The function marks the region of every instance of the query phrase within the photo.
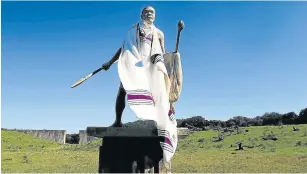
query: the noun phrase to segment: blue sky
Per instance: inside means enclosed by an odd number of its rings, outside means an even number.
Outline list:
[[[283,113],[293,111],[297,113],[307,105],[307,82],[306,78],[307,70],[307,2],[2,2],[2,127],[9,128],[40,129],[64,129],[70,132],[76,132],[89,126],[108,126],[113,123],[115,116],[114,106],[119,83],[116,64],[108,71],[99,73],[78,87],[71,90],[70,86],[77,80],[98,68],[113,55],[121,44],[128,28],[138,22],[141,9],[147,5],[153,5],[156,9],[156,26],[164,32],[166,51],[174,51],[178,19],[186,23],[181,36],[180,49],[184,76],[183,87],[180,99],[176,105],[178,118],[200,115],[210,119],[226,120],[231,117],[240,115],[250,117],[261,115],[266,112],[278,112]],[[135,115],[128,106],[123,115],[123,122],[136,120]]]

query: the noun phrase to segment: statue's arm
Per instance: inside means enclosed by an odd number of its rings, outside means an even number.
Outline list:
[[[165,54],[165,50],[164,39],[164,33],[163,32],[159,30],[158,32],[160,44],[161,44],[161,48],[164,55]]]
[[[115,63],[114,62],[118,60],[120,55],[121,51],[122,48],[119,48],[115,54],[109,61],[109,62],[111,65]]]
[[[102,67],[104,70],[108,70],[112,64],[118,60],[121,53],[121,49],[123,48],[119,48],[113,57],[108,61],[102,65]]]

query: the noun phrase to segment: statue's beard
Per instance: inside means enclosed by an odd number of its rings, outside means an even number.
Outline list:
[[[154,21],[154,17],[146,17],[146,15],[143,19],[143,21],[147,23],[148,24],[152,24]]]

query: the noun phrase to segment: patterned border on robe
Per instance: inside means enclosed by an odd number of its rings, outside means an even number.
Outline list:
[[[154,101],[152,96],[150,92],[147,90],[139,89],[137,90],[128,90],[126,91],[127,95],[127,101],[129,105],[154,105]]]
[[[159,137],[163,137],[164,139],[164,141],[162,142],[160,142],[160,144],[163,150],[165,150],[171,153],[174,153],[174,149],[171,139],[170,133],[166,130],[164,130],[158,129],[158,135]]]
[[[170,132],[166,130],[158,129],[158,135],[159,137],[163,137],[164,138],[164,142],[160,142],[160,144],[163,150],[167,151],[171,153],[174,153],[174,149],[175,150],[172,142],[171,139],[175,140],[177,138],[175,137],[171,137]],[[176,123],[176,119],[174,114],[171,109],[170,109],[168,114],[169,118],[172,123],[173,125],[175,121]]]

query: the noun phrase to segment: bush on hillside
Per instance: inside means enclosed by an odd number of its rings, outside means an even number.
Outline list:
[[[302,124],[307,124],[307,108],[300,110],[299,116],[295,112],[290,112],[282,114],[275,112],[269,112],[265,113],[261,116],[257,116],[253,118],[250,118],[242,116],[236,116],[226,121],[216,120],[207,120],[201,116],[194,116],[189,118],[183,119],[177,119],[177,127],[184,127],[188,128],[193,131],[207,130],[210,129],[219,130],[217,131],[223,130],[222,128],[240,127],[255,126],[278,125]],[[156,122],[148,120],[150,121],[137,121],[128,123],[123,126],[127,127],[133,126],[142,127],[156,127]]]
[[[297,124],[307,124],[307,108],[301,110],[297,119]]]

